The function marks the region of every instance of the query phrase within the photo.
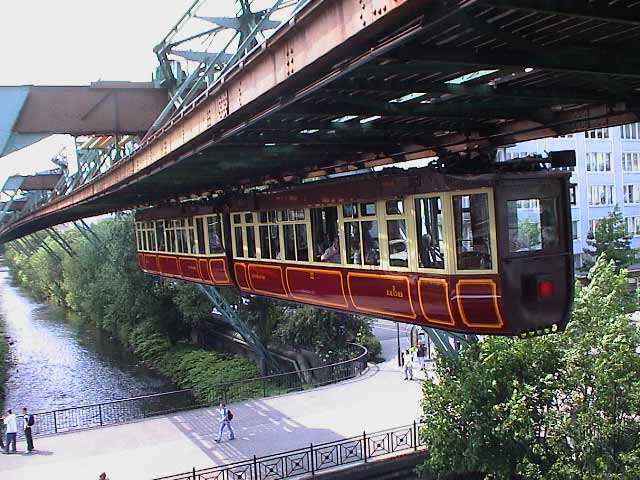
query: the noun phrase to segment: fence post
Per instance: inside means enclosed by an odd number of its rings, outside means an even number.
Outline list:
[[[196,480],[196,471],[195,467],[193,467],[192,472],[192,480]]]
[[[100,426],[103,426],[102,408],[102,407],[101,403],[99,406],[99,412]]]
[[[364,462],[367,463],[367,444],[366,431],[363,431],[363,452]]]
[[[58,432],[57,423],[56,411],[54,409],[53,413],[54,427],[54,431],[57,435]]]
[[[258,475],[257,458],[255,454],[253,456],[253,461],[254,479],[256,480],[258,479]]]
[[[315,476],[315,471],[314,452],[313,443],[311,443],[310,446],[310,462],[311,472],[312,476]]]
[[[418,446],[417,441],[417,425],[415,419],[413,422],[413,435],[414,451],[417,451]]]
[[[262,380],[262,387],[263,393],[263,397],[266,397],[266,382],[264,378]]]

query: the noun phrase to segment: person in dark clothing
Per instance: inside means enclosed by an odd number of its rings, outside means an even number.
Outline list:
[[[22,411],[23,415],[23,420],[24,430],[27,446],[27,451],[30,452],[34,450],[33,438],[32,433],[32,425],[29,424],[34,422],[29,421],[32,416],[28,414],[27,408],[25,406]]]

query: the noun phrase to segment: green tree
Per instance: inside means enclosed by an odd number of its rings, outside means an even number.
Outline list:
[[[614,263],[602,255],[590,273],[590,283],[585,287],[578,286],[572,319],[565,333],[523,340],[497,337],[488,337],[464,349],[459,356],[440,358],[437,365],[439,382],[425,382],[423,388],[423,426],[420,434],[430,454],[420,470],[436,478],[476,473],[477,478],[551,480],[629,480],[640,478],[640,424],[637,419],[640,408],[640,331],[627,317],[626,310],[637,303],[635,295],[628,291],[626,270],[618,271]]]
[[[614,209],[609,215],[598,222],[594,233],[589,235],[587,241],[588,246],[584,250],[584,259],[583,266],[587,271],[594,265],[595,261],[600,255],[604,254],[607,259],[613,260],[618,268],[626,268],[632,264],[635,258],[635,251],[630,245],[630,238],[626,229],[626,224],[621,212],[620,208],[616,205]]]

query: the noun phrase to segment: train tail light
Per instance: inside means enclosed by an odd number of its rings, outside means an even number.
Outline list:
[[[537,284],[537,297],[538,301],[546,301],[552,299],[554,295],[554,284],[552,280],[549,276],[538,276],[536,284]]]
[[[553,299],[555,295],[555,286],[552,275],[546,274],[523,275],[523,296],[526,301],[532,303],[541,303],[549,301]]]

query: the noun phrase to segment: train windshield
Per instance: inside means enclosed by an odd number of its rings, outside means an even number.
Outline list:
[[[557,249],[560,245],[558,226],[558,212],[555,198],[527,198],[529,199],[511,200],[507,202],[507,209],[509,236],[509,251],[515,253]]]

